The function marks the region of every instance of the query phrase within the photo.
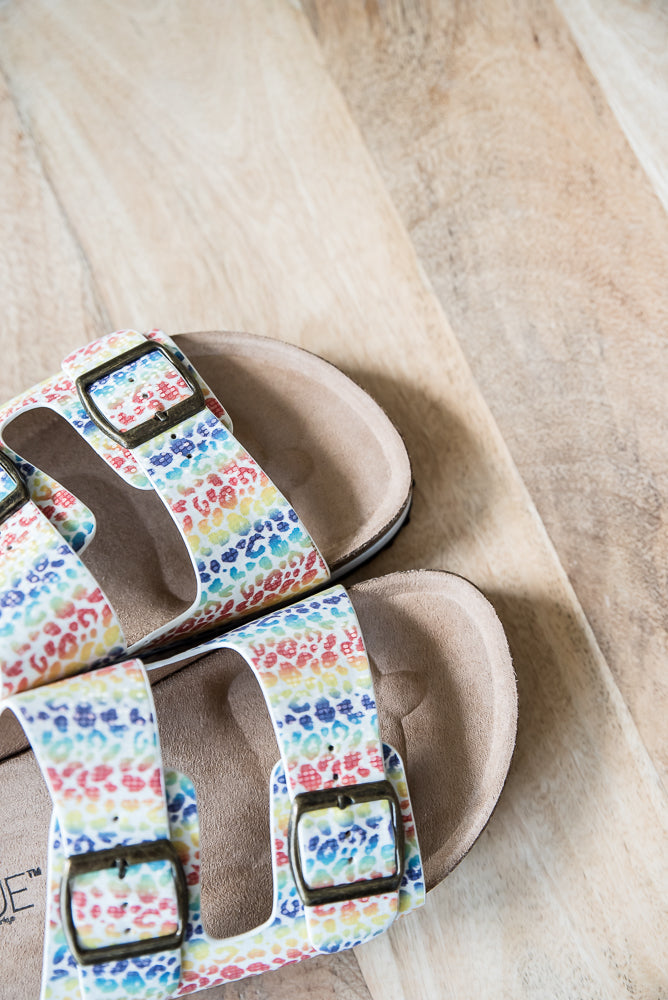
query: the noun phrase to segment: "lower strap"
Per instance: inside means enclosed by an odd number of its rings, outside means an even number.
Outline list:
[[[267,972],[323,952],[333,953],[361,944],[385,930],[387,922],[386,904],[378,897],[368,897],[361,907],[341,902],[314,908],[313,919],[321,928],[328,945],[322,949],[315,947],[310,938],[303,907],[290,868],[287,852],[290,801],[282,763],[275,765],[271,779],[271,831],[274,901],[271,916],[263,925],[251,931],[222,940],[210,937],[203,928],[201,911],[199,825],[194,784],[183,774],[168,771],[165,775],[171,841],[177,846],[188,885],[189,904],[188,925],[181,953],[181,982],[170,992],[171,967],[159,956],[118,962],[110,969],[102,967],[93,970],[96,990],[100,996],[113,998],[179,997],[225,983]],[[79,1000],[92,994],[81,993],[76,963],[69,949],[60,918],[60,886],[65,862],[60,831],[54,816],[50,837],[49,866],[49,903],[41,1000]],[[424,904],[424,881],[411,806],[400,756],[390,747],[384,744],[386,772],[401,801],[405,836],[405,857],[404,874],[392,916],[404,914]]]

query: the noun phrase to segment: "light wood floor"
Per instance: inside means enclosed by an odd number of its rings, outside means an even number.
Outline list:
[[[474,848],[418,914],[353,954],[321,959],[207,994],[214,998],[576,998],[656,1000],[668,996],[666,832],[668,825],[668,681],[667,677],[668,433],[668,12],[661,0],[307,0],[173,1],[7,0],[0,6],[0,390],[3,399],[54,371],[69,348],[119,326],[161,326],[169,332],[214,328],[244,329],[293,341],[331,359],[379,399],[405,436],[415,469],[416,493],[411,523],[365,575],[421,565],[446,568],[471,578],[493,601],[508,633],[518,677],[520,708],[518,742],[510,776],[494,816]]]

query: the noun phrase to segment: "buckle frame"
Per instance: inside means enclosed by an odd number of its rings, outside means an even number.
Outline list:
[[[188,892],[185,874],[176,849],[170,840],[160,839],[127,846],[121,845],[112,848],[72,855],[66,859],[61,884],[60,899],[62,924],[71,953],[79,965],[87,966],[136,957],[180,948],[184,938],[188,917]],[[179,921],[177,929],[173,934],[124,943],[87,948],[79,942],[72,912],[72,894],[71,881],[75,875],[119,867],[119,879],[126,868],[138,863],[165,859],[171,863],[174,877]]]
[[[309,791],[296,795],[293,801],[288,830],[288,856],[293,877],[304,906],[314,906],[370,896],[397,890],[401,883],[405,867],[403,821],[398,796],[391,782],[386,779],[380,781]],[[308,885],[303,871],[298,836],[298,825],[302,815],[320,808],[335,807],[344,808],[358,803],[385,799],[390,803],[395,844],[395,874],[342,884],[314,888]]]
[[[79,398],[87,414],[97,427],[122,447],[131,449],[150,440],[158,434],[173,427],[205,408],[205,400],[202,388],[193,375],[167,346],[156,341],[147,340],[124,352],[79,375],[75,382]],[[134,427],[124,430],[115,427],[97,406],[90,393],[90,387],[99,380],[121,369],[131,362],[147,354],[160,352],[184,379],[193,395],[168,408],[160,411]]]
[[[11,493],[0,501],[0,524],[6,520],[14,513],[22,507],[30,498],[28,490],[16,464],[8,455],[0,450],[0,467],[12,480],[15,484],[14,488]]]

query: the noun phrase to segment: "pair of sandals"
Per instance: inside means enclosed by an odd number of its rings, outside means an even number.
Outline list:
[[[283,343],[238,333],[188,334],[171,339],[156,329],[145,335],[122,330],[69,355],[59,372],[0,411],[0,650],[2,689],[0,736],[2,854],[0,995],[43,1000],[155,1000],[186,995],[368,941],[425,900],[469,849],[487,822],[506,778],[516,731],[516,688],[505,635],[491,605],[468,581],[437,570],[396,573],[345,589],[334,581],[376,553],[402,526],[411,502],[411,469],[403,443],[387,416],[355,383],[321,359]]]

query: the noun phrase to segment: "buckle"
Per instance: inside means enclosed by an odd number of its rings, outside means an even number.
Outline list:
[[[0,523],[5,521],[28,501],[29,495],[27,488],[15,463],[8,455],[0,450],[0,467],[12,480],[15,484],[14,488],[11,493],[0,501]]]
[[[394,788],[389,779],[375,782],[305,792],[296,795],[293,801],[288,830],[288,854],[293,877],[303,903],[308,907],[370,896],[397,890],[400,886],[404,871],[404,833],[399,801]],[[346,808],[352,804],[386,799],[390,803],[395,844],[395,873],[388,876],[316,888],[309,886],[304,875],[298,837],[298,824],[304,813],[323,808]]]
[[[80,375],[76,380],[76,387],[81,402],[86,412],[98,428],[123,447],[131,449],[151,439],[160,433],[175,426],[205,408],[204,394],[199,383],[181,361],[164,345],[154,341],[146,341]],[[97,406],[90,393],[91,386],[102,378],[120,370],[131,362],[147,354],[155,352],[163,354],[186,382],[193,395],[164,410],[157,411],[154,415],[134,427],[124,430],[115,427]]]
[[[125,846],[119,845],[113,848],[73,855],[66,859],[61,885],[61,918],[66,938],[71,952],[78,964],[85,966],[126,959],[179,948],[184,938],[188,915],[188,893],[186,879],[177,851],[171,841],[163,839]],[[72,912],[72,896],[71,881],[75,876],[85,873],[119,867],[119,878],[123,878],[127,867],[143,862],[148,862],[166,859],[171,863],[174,875],[179,923],[177,929],[173,934],[124,943],[87,948],[79,942]]]

